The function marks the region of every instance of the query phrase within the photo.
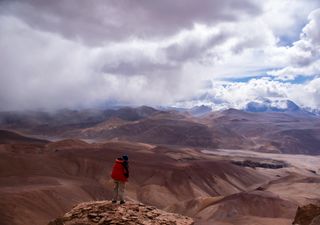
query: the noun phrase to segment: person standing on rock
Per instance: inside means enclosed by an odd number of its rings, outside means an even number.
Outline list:
[[[123,155],[122,157],[116,159],[114,164],[112,170],[111,176],[114,181],[114,187],[113,194],[112,203],[116,203],[118,198],[119,198],[120,202],[120,204],[125,204],[124,197],[125,182],[129,181],[128,180],[129,174],[128,157],[127,155]]]

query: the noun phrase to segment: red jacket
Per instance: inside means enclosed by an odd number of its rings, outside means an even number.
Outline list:
[[[129,173],[128,169],[128,165],[127,161],[125,161],[121,159],[116,159],[115,164],[113,166],[111,175],[112,179],[124,182],[127,182],[128,180]]]

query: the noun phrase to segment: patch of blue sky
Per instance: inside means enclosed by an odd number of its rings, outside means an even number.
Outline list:
[[[272,77],[274,76],[268,75],[268,71],[269,72],[273,70],[278,70],[282,68],[266,68],[264,69],[248,71],[248,73],[247,74],[243,74],[231,77],[229,77],[222,79],[223,81],[234,82],[240,82],[245,83],[253,79],[270,78],[274,78]]]
[[[295,38],[291,36],[281,36],[283,37],[279,37],[279,40],[278,45],[281,46],[289,46],[291,47],[294,42],[300,40],[297,38]]]
[[[287,80],[281,81],[285,83],[298,84],[302,84],[310,81],[314,79],[317,76],[311,76],[299,75],[295,77],[295,78],[291,80]]]
[[[287,46],[291,47],[293,44],[295,42],[300,40],[300,36],[301,32],[305,26],[308,22],[307,20],[300,20],[302,21],[298,21],[294,28],[295,29],[290,30],[290,31],[283,34],[279,36],[278,37],[279,40],[278,45],[281,46]]]
[[[240,83],[246,83],[253,79],[265,79],[276,80],[279,82],[295,84],[302,84],[310,81],[314,79],[316,77],[314,76],[309,76],[299,75],[297,76],[293,79],[287,80],[283,80],[279,79],[275,76],[267,75],[261,75],[259,76],[253,76],[234,78],[228,78],[224,79],[224,81]]]
[[[232,78],[223,79],[226,81],[233,82],[242,83],[246,83],[253,79],[261,79],[263,77],[267,77],[265,76],[248,76],[248,77]]]

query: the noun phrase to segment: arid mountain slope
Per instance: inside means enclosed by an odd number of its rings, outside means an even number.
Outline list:
[[[39,144],[44,144],[49,143],[49,141],[28,137],[18,134],[18,133],[6,130],[0,130],[0,144]]]
[[[67,131],[91,127],[103,122],[111,118],[118,118],[125,121],[136,121],[148,117],[157,112],[154,108],[143,106],[138,108],[124,107],[117,109],[101,110],[97,109],[77,110],[69,110],[67,109],[54,112],[40,112],[36,111],[14,112],[0,112],[0,123],[2,128],[7,129],[19,130],[34,134],[42,134],[50,136],[60,136]]]
[[[190,201],[199,197],[224,196],[245,191],[250,187],[259,184],[269,177],[249,169],[243,168],[226,161],[203,155],[192,149],[172,149],[165,147],[142,144],[119,142],[110,142],[102,144],[89,144],[74,140],[68,140],[60,142],[51,143],[35,148],[31,148],[27,151],[19,145],[1,144],[0,153],[0,218],[3,224],[43,224],[69,210],[73,204],[90,200],[110,199],[112,192],[112,184],[109,177],[110,169],[115,158],[124,153],[129,154],[131,175],[130,181],[127,187],[127,195],[129,199],[133,199],[162,208],[182,202]]]
[[[221,112],[215,112],[201,119],[202,123],[207,125],[211,129],[219,148],[248,149],[256,151],[269,152],[274,152],[300,154],[320,154],[320,118],[318,117],[307,114],[272,112],[252,113],[231,109]]]
[[[54,140],[64,138],[82,139],[101,142],[109,140],[116,140],[140,142],[155,144],[210,148],[245,149],[262,152],[305,154],[320,154],[320,118],[311,114],[296,112],[264,112],[254,113],[231,109],[219,112],[213,112],[203,117],[194,117],[186,112],[170,111],[162,111],[147,107],[131,108],[127,107],[114,110],[104,110],[63,111],[53,114],[28,112],[24,117],[22,113],[0,113],[0,128],[7,129],[16,129],[24,133],[47,138]]]
[[[296,208],[300,204],[316,202],[320,197],[316,190],[320,188],[318,180],[319,161],[318,157],[309,156],[297,162],[294,155],[280,155],[287,166],[279,169],[271,169],[267,167],[252,167],[242,164],[236,165],[234,161],[248,160],[266,163],[275,163],[274,159],[268,162],[268,156],[278,158],[276,154],[266,154],[247,152],[235,150],[231,153],[211,150],[207,150],[210,154],[199,148],[166,146],[120,141],[89,144],[83,141],[72,139],[67,139],[62,141],[39,144],[28,143],[27,148],[25,144],[0,144],[0,219],[4,225],[45,224],[50,220],[62,215],[75,204],[85,201],[111,199],[113,184],[109,176],[112,165],[115,159],[125,153],[129,155],[130,165],[130,181],[126,188],[127,199],[135,200],[167,210],[189,216],[195,219],[196,224],[259,224],[279,224],[288,225],[292,222]],[[314,160],[311,167],[302,163],[307,163],[307,159]],[[288,189],[288,185],[293,188]]]

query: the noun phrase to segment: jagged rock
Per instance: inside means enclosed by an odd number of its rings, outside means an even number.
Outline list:
[[[50,222],[48,225],[109,225],[113,224],[124,225],[190,225],[195,224],[191,218],[187,217],[177,214],[170,213],[163,211],[151,206],[147,206],[141,203],[131,202],[127,202],[122,205],[116,204],[112,204],[111,201],[98,201],[94,202],[81,203],[77,205],[62,217]]]
[[[298,207],[298,209],[293,223],[291,224],[296,225],[320,225],[320,206],[314,205],[315,204],[310,204],[302,207]]]

